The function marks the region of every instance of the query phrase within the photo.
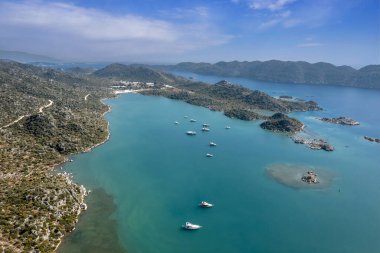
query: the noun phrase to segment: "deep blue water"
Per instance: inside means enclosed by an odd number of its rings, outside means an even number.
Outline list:
[[[136,94],[126,94],[106,102],[113,107],[106,117],[110,124],[111,138],[107,143],[88,153],[75,156],[74,161],[63,168],[73,173],[75,180],[91,189],[101,188],[111,196],[116,207],[111,217],[103,217],[101,212],[89,219],[111,219],[118,238],[117,242],[129,253],[146,252],[300,252],[380,252],[380,214],[380,155],[380,144],[364,141],[363,135],[380,137],[379,123],[380,91],[329,86],[325,87],[302,85],[272,84],[232,78],[201,76],[183,72],[183,76],[214,83],[223,79],[255,89],[263,90],[272,95],[289,95],[317,101],[325,110],[318,112],[292,113],[307,125],[307,131],[327,139],[337,148],[334,152],[315,151],[294,143],[285,136],[264,131],[258,126],[260,122],[246,122],[227,118],[221,113],[160,97],[149,97]],[[304,165],[324,169],[334,175],[333,185],[324,189],[295,189],[282,185],[267,175],[266,169],[273,164]],[[87,240],[95,242],[102,240],[101,233],[94,233],[96,229],[101,230],[104,222],[90,232],[87,224],[80,223],[76,231],[68,237],[61,248],[61,252],[73,252],[84,243],[77,239],[90,235]],[[316,116],[344,116],[351,117],[361,122],[360,126],[352,127],[329,124],[315,120]],[[200,231],[184,231],[179,228],[187,220],[204,226]],[[202,200],[207,200],[215,204],[214,208],[205,210],[196,206]],[[211,132],[205,133],[200,131],[201,123],[210,123]],[[199,133],[193,138],[184,134],[190,129]],[[212,149],[206,144],[212,140],[219,145]],[[89,203],[89,211],[102,203]],[[197,123],[190,123],[185,117],[198,119]],[[214,158],[206,158],[205,153],[214,153]],[[179,121],[180,125],[174,125],[173,121]],[[223,129],[230,124],[231,130]]]

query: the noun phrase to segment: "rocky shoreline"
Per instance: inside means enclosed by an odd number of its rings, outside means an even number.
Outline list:
[[[324,122],[326,122],[336,124],[344,125],[355,126],[360,125],[360,123],[359,122],[354,120],[350,118],[342,117],[333,118],[329,118],[323,117],[325,118],[317,118],[320,120]]]
[[[82,211],[88,210],[87,209],[87,205],[84,201],[90,192],[90,191],[85,190],[87,189],[82,185],[80,187],[82,193],[79,197],[80,202],[78,202],[81,208],[77,210],[75,222],[76,224],[79,220],[79,217]],[[84,150],[83,153],[87,153],[91,151],[95,148],[103,144],[109,140],[110,136],[109,126],[109,122],[107,120],[107,129],[106,127],[107,134],[106,138],[102,141]],[[76,185],[73,181],[73,176],[66,172],[62,172],[64,173],[59,173],[56,175],[65,177],[70,186],[71,184]],[[62,235],[57,245],[56,246],[54,251],[57,251],[63,240],[66,235]],[[102,116],[103,117],[109,112],[111,112],[112,108],[108,105],[104,104],[103,101],[104,99],[99,100],[105,105],[108,107],[108,110],[103,113]],[[69,233],[73,231],[76,227],[74,225],[72,229]],[[67,158],[66,161],[64,162],[67,162]]]

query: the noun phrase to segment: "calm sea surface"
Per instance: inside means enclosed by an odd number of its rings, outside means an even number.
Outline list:
[[[335,253],[380,252],[380,144],[364,141],[363,135],[380,138],[380,90],[262,83],[243,79],[202,76],[189,73],[175,72],[184,76],[212,83],[225,79],[250,88],[262,90],[274,96],[289,95],[318,102],[325,111],[297,113],[291,114],[307,124],[306,131],[326,139],[336,147],[335,152],[315,151],[294,143],[287,137],[262,130],[257,122],[246,122],[227,118],[221,113],[160,97],[150,97],[137,94],[125,94],[116,99],[106,101],[113,109],[105,116],[110,123],[111,139],[89,153],[73,156],[75,162],[64,165],[64,170],[73,173],[75,180],[93,191],[88,198],[89,208],[82,216],[76,230],[67,237],[60,248],[60,252],[127,252],[131,253],[226,252],[293,252],[324,252]],[[320,168],[335,176],[331,185],[323,189],[295,189],[279,183],[269,176],[266,170],[270,166],[279,164]],[[321,116],[331,117],[342,116],[351,117],[361,122],[361,126],[351,127],[324,123],[314,119]],[[179,228],[187,221],[202,225],[203,229],[196,231],[184,231]],[[196,206],[203,199],[215,204],[214,208],[205,210]],[[202,123],[209,123],[211,131],[206,133],[200,131]],[[184,135],[187,130],[198,131],[196,136]],[[217,147],[212,148],[208,146],[209,141],[217,142]],[[213,158],[205,158],[206,153],[214,154]],[[197,123],[189,123],[190,118],[196,119]],[[229,130],[224,129],[226,125],[232,126]]]

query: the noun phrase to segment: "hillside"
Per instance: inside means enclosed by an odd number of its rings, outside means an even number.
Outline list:
[[[192,72],[200,74],[247,78],[253,80],[272,82],[323,85],[335,85],[368,88],[380,88],[380,65],[372,65],[364,67],[358,70],[348,66],[337,66],[327,63],[317,63],[313,64],[301,61],[297,62],[272,60],[261,62],[262,61],[242,62],[237,61],[227,62],[219,62],[214,64],[204,63],[197,63],[185,62],[170,66],[161,66],[162,69],[169,69]]]
[[[117,63],[114,63],[94,72],[93,72],[92,76],[99,78],[106,78],[116,80],[132,81],[143,82],[151,82],[171,84],[182,79],[170,74],[154,70],[147,67],[130,65],[126,65]]]
[[[68,175],[51,173],[54,165],[61,163],[66,160],[68,155],[83,151],[105,140],[108,134],[107,122],[103,119],[102,114],[109,108],[100,102],[100,99],[111,95],[97,80],[81,79],[62,72],[9,61],[0,61],[0,125],[0,201],[2,210],[0,214],[0,245],[5,245],[6,252],[52,252],[64,235],[72,230],[81,211],[84,207],[83,200],[86,193],[85,189],[73,183]],[[89,94],[88,99],[84,98]]]

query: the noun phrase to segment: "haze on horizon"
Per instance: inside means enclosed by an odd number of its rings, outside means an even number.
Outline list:
[[[114,61],[172,63],[183,61],[210,62],[238,60],[300,60],[312,62],[324,61],[339,65],[350,65],[355,67],[380,63],[380,2],[375,0],[233,0],[187,1],[183,0],[173,1],[165,0],[161,1],[147,0],[140,1],[124,0],[94,0],[52,1],[42,0],[20,1],[0,0],[0,50],[20,51],[45,55],[67,61]]]

